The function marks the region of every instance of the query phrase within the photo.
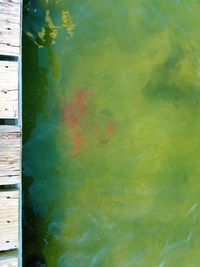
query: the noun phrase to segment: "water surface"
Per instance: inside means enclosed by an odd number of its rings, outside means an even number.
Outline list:
[[[199,180],[200,174],[200,39],[200,2],[195,0],[159,1],[161,0],[85,1],[78,0],[36,1],[32,0],[24,2],[23,74],[24,132],[24,260],[25,267],[44,258],[47,267],[196,267],[200,265],[199,249],[200,241],[200,184]]]

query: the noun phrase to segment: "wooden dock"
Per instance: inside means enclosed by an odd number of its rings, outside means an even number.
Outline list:
[[[21,42],[22,0],[0,0],[0,267],[6,267],[10,266],[15,267],[21,267],[22,250],[21,247],[22,242],[21,207],[21,152],[22,140],[21,136],[22,128],[21,99]]]

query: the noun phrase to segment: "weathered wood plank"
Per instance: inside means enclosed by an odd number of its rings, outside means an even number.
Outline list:
[[[0,55],[9,55],[18,56],[20,52],[20,44],[21,40],[20,33],[20,1],[18,0],[0,0]]]
[[[17,267],[18,265],[18,258],[16,257],[3,257],[1,258],[0,256],[0,267]]]
[[[18,248],[19,232],[19,221],[18,223],[19,217],[19,207],[18,209],[19,203],[19,194],[18,190],[14,190],[12,191],[3,191],[5,192],[0,191],[0,244],[0,251],[4,251]]]
[[[0,185],[16,184],[20,181],[21,171],[21,134],[20,127],[16,126],[0,126]]]
[[[0,118],[7,118],[14,119],[18,118],[18,62],[6,61],[0,61]]]

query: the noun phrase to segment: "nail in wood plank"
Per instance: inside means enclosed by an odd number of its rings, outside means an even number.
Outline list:
[[[0,251],[5,251],[14,249],[18,248],[19,224],[18,220],[19,218],[19,207],[18,209],[19,203],[19,192],[18,190],[14,190],[12,191],[0,191],[0,244]]]
[[[6,61],[0,61],[0,118],[3,119],[7,118],[11,119],[15,119],[18,118],[18,62]]]
[[[20,0],[11,0],[13,1],[5,0],[0,0],[0,55],[6,55],[19,56],[20,50],[20,44],[21,40],[20,35]]]

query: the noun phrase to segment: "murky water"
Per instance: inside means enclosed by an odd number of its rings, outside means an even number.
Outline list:
[[[24,135],[24,266],[43,266],[42,261],[49,267],[195,267],[200,266],[199,248],[200,244],[200,163],[200,33],[200,1],[175,0],[163,1],[158,0],[88,1],[75,0],[39,1],[31,0],[24,3],[23,75]]]

